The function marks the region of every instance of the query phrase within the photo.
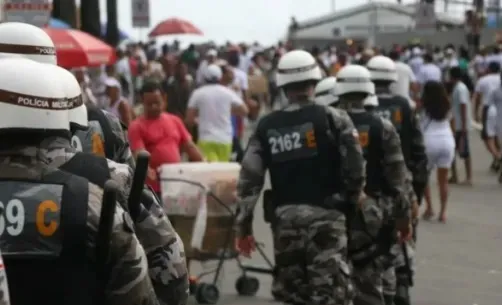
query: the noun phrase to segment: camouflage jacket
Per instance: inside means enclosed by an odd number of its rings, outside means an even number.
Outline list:
[[[188,297],[188,274],[183,243],[173,227],[156,196],[146,188],[141,197],[141,209],[140,214],[135,224],[135,231],[148,257],[149,273],[157,295],[161,304],[178,305],[184,305]],[[53,167],[59,167],[72,158],[77,153],[70,145],[69,141],[63,138],[54,138],[43,142],[40,146],[45,156]],[[131,188],[133,173],[132,168],[127,165],[108,160],[108,165],[112,179],[118,183],[121,190],[120,203],[125,207],[127,203],[127,198]]]
[[[134,232],[131,219],[121,206],[117,205],[112,236],[110,260],[113,264],[106,291],[107,303],[115,305],[131,304],[154,305],[159,304],[155,295],[151,281],[148,275],[148,269],[146,255]],[[34,180],[41,179],[43,175],[54,170],[46,156],[46,152],[36,147],[25,147],[8,151],[3,151],[0,155],[0,177],[5,178],[25,179]],[[88,182],[89,195],[88,200],[87,225],[90,236],[96,235],[101,211],[103,192],[101,188]],[[87,253],[90,260],[95,260],[95,239],[89,239]]]

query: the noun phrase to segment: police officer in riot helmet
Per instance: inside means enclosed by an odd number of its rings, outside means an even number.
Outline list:
[[[338,97],[335,90],[336,82],[336,78],[331,76],[325,78],[318,82],[315,88],[315,102],[321,105],[330,106],[335,106],[338,101]]]
[[[378,102],[376,109],[378,114],[391,121],[396,128],[400,136],[401,146],[407,167],[412,176],[407,178],[412,187],[408,193],[409,200],[412,202],[413,223],[416,224],[415,214],[417,216],[418,205],[423,194],[428,179],[427,164],[427,158],[422,134],[419,125],[417,116],[406,98],[392,94],[390,89],[390,85],[397,80],[397,76],[395,64],[391,59],[383,56],[376,56],[368,61],[367,67],[370,72],[372,81],[375,85]],[[397,266],[395,275],[397,282],[394,293],[393,289],[385,289],[386,282],[392,287],[394,280],[388,278],[395,276],[389,273],[384,275],[384,290],[386,290],[389,296],[396,293],[394,300],[395,304],[410,304],[409,291],[412,272],[408,261],[407,266]],[[399,256],[408,255],[403,252],[396,255]],[[405,247],[409,248],[407,244]]]
[[[397,80],[397,75],[395,63],[390,58],[382,56],[375,56],[367,62],[367,67],[370,72],[372,81],[375,85],[376,94],[378,98],[378,105],[375,110],[382,116],[391,121],[396,128],[400,136],[402,148],[406,163],[413,176],[413,186],[416,196],[421,199],[427,180],[427,160],[422,135],[417,118],[414,112],[406,98],[391,93],[390,85]]]
[[[88,113],[88,118],[91,123],[87,129],[77,128],[73,142],[77,148],[87,152],[94,153],[100,156],[105,156],[110,159],[120,163],[127,163],[134,166],[134,161],[131,154],[125,133],[118,119],[106,114],[105,112],[94,105],[88,105],[87,109]],[[13,56],[19,55],[39,62],[57,65],[57,61],[53,42],[47,34],[40,28],[35,29],[29,24],[14,22],[8,22],[0,24],[0,57]],[[91,148],[98,149],[100,146],[104,152],[100,150],[94,151]]]
[[[237,246],[245,256],[255,249],[252,229],[253,211],[264,183],[265,173],[269,169],[271,185],[270,201],[263,204],[272,206],[275,228],[276,275],[284,286],[285,293],[281,301],[288,304],[309,304],[313,303],[346,304],[353,298],[353,292],[347,258],[347,237],[346,220],[351,218],[356,206],[363,196],[364,162],[356,130],[346,112],[314,103],[315,85],[321,78],[321,72],[314,58],[306,51],[294,50],[283,55],[278,64],[277,83],[289,101],[289,105],[262,118],[250,140],[243,159],[238,185],[239,204],[237,220],[238,233]]]
[[[364,101],[364,109],[368,112],[374,112],[378,106],[378,98],[377,96],[373,94],[374,95],[369,95]]]
[[[23,58],[2,58],[0,62],[0,113],[0,200],[5,210],[2,221],[6,224],[0,232],[0,244],[10,284],[10,296],[13,304],[38,304],[85,305],[96,304],[98,296],[104,293],[107,304],[158,304],[148,275],[146,256],[133,230],[131,219],[121,207],[117,206],[112,236],[107,281],[99,278],[94,251],[103,193],[102,189],[83,178],[48,166],[41,143],[52,136],[70,139],[67,100],[58,75],[53,74],[49,66]],[[27,49],[19,48],[19,53]]]
[[[144,189],[141,198],[141,212],[135,219],[134,227],[142,245],[147,251],[149,273],[159,300],[165,303],[174,304],[184,304],[188,296],[188,273],[184,255],[183,243],[165,214],[157,197],[148,189]],[[127,210],[127,201],[131,188],[133,169],[126,164],[120,164],[91,153],[78,152],[67,138],[52,134],[51,137],[40,143],[41,152],[46,158],[50,167],[59,169],[85,178],[102,188],[108,179],[114,180],[120,188],[118,199],[123,208]],[[68,71],[55,65],[56,59],[54,52],[47,52],[43,55],[21,54],[22,56],[47,64],[46,70],[59,76],[59,83],[64,91],[70,107],[68,116],[74,135],[72,139],[78,148],[87,147],[94,152],[103,151],[103,146],[99,140],[99,136],[91,130],[86,130],[87,118],[86,106],[82,102],[80,87],[74,76]],[[8,51],[12,52],[13,42],[26,44],[21,50],[30,47],[31,40],[38,46],[42,45],[48,50],[54,50],[54,46],[50,38],[42,29],[25,24],[13,28],[10,23],[0,24],[0,43],[0,54],[4,57],[15,56],[8,53],[1,53],[2,47],[9,46]],[[92,140],[91,144],[85,144],[74,136],[78,132],[91,135],[87,138]],[[16,37],[23,35],[25,40]],[[164,267],[159,269],[159,263]]]
[[[351,238],[349,245],[349,254],[354,268],[353,273],[354,282],[357,292],[354,305],[372,304],[376,305],[384,303],[382,276],[385,270],[382,265],[388,263],[391,245],[396,241],[396,237],[392,233],[397,229],[403,237],[409,235],[409,214],[410,204],[407,197],[406,186],[407,169],[401,149],[399,136],[392,123],[374,113],[365,110],[365,106],[376,106],[374,97],[375,89],[370,77],[370,73],[365,67],[357,65],[349,65],[342,68],[337,75],[336,91],[339,96],[338,107],[346,110],[358,131],[360,142],[366,162],[366,181],[364,190],[368,197],[366,201],[361,205],[361,217],[356,218],[353,223]],[[391,225],[392,230],[384,230]]]

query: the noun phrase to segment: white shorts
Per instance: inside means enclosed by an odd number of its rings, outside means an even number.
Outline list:
[[[437,136],[431,135],[424,138],[425,142],[426,152],[428,159],[428,166],[429,170],[436,168],[450,168],[455,156],[455,142],[453,136],[439,135]]]
[[[495,137],[497,134],[497,112],[496,108],[493,105],[489,107],[486,120],[486,133],[487,137]]]

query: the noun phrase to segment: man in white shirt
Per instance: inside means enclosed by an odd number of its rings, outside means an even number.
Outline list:
[[[235,92],[219,83],[222,77],[222,72],[219,66],[212,64],[205,69],[204,80],[206,85],[195,90],[189,100],[186,118],[186,123],[190,127],[198,123],[198,146],[208,161],[219,162],[228,162],[231,158],[233,134],[231,119],[231,114],[242,117],[246,115],[248,111],[247,107],[242,99]]]
[[[436,81],[441,82],[442,78],[442,74],[440,69],[433,61],[433,57],[429,54],[425,54],[423,58],[424,58],[424,63],[420,68],[417,74],[417,80],[419,84],[423,86],[427,81]]]
[[[412,56],[408,63],[410,66],[413,72],[416,74],[420,71],[421,68],[424,63],[424,58],[422,58],[422,51],[420,48],[416,47],[412,49],[411,54]]]
[[[459,157],[464,160],[465,165],[466,179],[464,183],[468,185],[472,184],[472,171],[468,133],[471,120],[470,93],[466,85],[462,81],[462,72],[459,67],[455,67],[450,70],[450,76],[452,81],[453,87],[451,98],[453,119],[454,119],[454,126],[456,149]],[[450,179],[450,183],[457,183],[458,179],[455,158],[452,164],[452,175]]]
[[[492,92],[489,97],[489,103],[494,110],[495,114],[494,123],[495,138],[501,141],[502,139],[502,85],[493,91]],[[498,152],[498,156],[499,164],[502,163],[502,152],[499,147],[494,147],[498,150],[492,149]],[[499,182],[502,183],[502,171],[500,171],[499,176]],[[487,126],[490,122],[489,123],[490,118],[488,118]],[[492,110],[493,109],[489,109],[489,111]],[[487,132],[488,134],[488,129]]]
[[[488,111],[491,101],[489,98],[491,93],[496,89],[500,87],[501,81],[499,76],[500,70],[500,64],[496,61],[491,61],[488,65],[487,74],[480,78],[476,84],[475,91],[473,97],[475,107],[474,112],[476,116],[476,120],[481,122],[483,126],[481,136],[483,140],[486,140],[486,122]],[[479,116],[479,109],[482,104],[483,108],[481,114],[481,119]]]
[[[391,85],[391,92],[397,95],[405,97],[410,101],[410,103],[414,104],[413,100],[416,96],[418,87],[416,82],[416,78],[410,66],[404,63],[399,61],[400,55],[398,51],[391,51],[388,57],[395,61],[396,67],[396,71],[398,76],[398,80]]]

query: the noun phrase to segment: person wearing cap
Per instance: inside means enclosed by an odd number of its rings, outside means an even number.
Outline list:
[[[122,97],[121,93],[121,87],[120,83],[117,79],[112,77],[108,77],[105,81],[106,90],[105,93],[107,97],[106,105],[105,110],[117,117],[125,126],[129,125],[133,118],[132,115],[132,111],[126,99]]]
[[[411,57],[408,62],[408,64],[411,68],[414,73],[417,75],[421,68],[424,64],[423,52],[422,51],[419,47],[413,47],[411,51]],[[434,60],[430,61],[433,62],[433,61]]]
[[[205,55],[205,59],[201,62],[196,72],[196,84],[200,86],[204,84],[205,78],[205,71],[209,65],[214,64],[215,64],[218,58],[218,53],[216,49],[212,48],[207,51]]]
[[[232,143],[233,139],[232,132],[233,129],[231,119],[232,114],[241,117],[247,115],[248,110],[246,105],[242,99],[233,91],[220,83],[222,76],[222,69],[217,65],[213,64],[208,66],[205,71],[204,80],[206,85],[195,90],[189,100],[185,121],[189,128],[198,125],[198,140],[197,144],[207,160],[215,162],[226,162],[230,161],[232,150]]]
[[[364,162],[357,131],[345,111],[314,103],[315,86],[323,76],[314,56],[304,50],[293,50],[282,56],[278,63],[277,84],[284,92],[289,104],[283,109],[271,112],[260,120],[255,132],[250,139],[242,161],[238,184],[238,198],[236,223],[237,231],[237,248],[248,257],[255,248],[255,240],[253,236],[253,220],[255,207],[264,185],[266,171],[269,171],[272,189],[265,192],[263,205],[265,218],[275,230],[274,249],[276,256],[275,277],[284,288],[282,294],[277,296],[278,300],[286,304],[321,304],[340,305],[351,304],[354,294],[347,252],[347,233],[346,220],[350,222],[358,204],[363,199]]]
[[[426,52],[423,57],[423,64],[420,65],[417,73],[411,64],[410,66],[416,75],[418,83],[422,86],[428,81],[442,81],[442,73],[440,68],[434,63],[432,55]]]
[[[60,74],[54,73],[55,65],[38,63],[25,58],[8,58],[0,60],[0,130],[2,137],[0,156],[1,195],[7,211],[14,209],[19,217],[7,216],[6,229],[2,234],[2,248],[7,255],[4,263],[9,273],[11,301],[15,304],[24,305],[41,303],[61,305],[70,304],[93,304],[103,302],[109,304],[158,304],[148,272],[146,255],[134,232],[131,218],[117,202],[106,202],[116,206],[106,271],[95,263],[102,259],[96,255],[96,238],[91,239],[87,237],[100,235],[97,230],[100,221],[103,193],[101,188],[87,179],[57,168],[48,163],[45,146],[57,137],[69,141],[71,135],[70,130],[68,106],[75,103],[67,99]],[[24,39],[33,35],[35,30],[27,34]],[[102,276],[108,278],[104,283]]]

